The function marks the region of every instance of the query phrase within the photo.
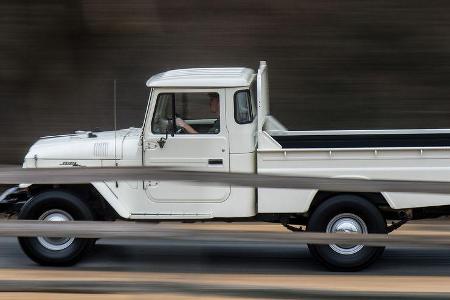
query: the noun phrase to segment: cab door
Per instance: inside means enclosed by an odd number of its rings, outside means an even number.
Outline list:
[[[156,89],[152,96],[153,104],[148,116],[143,141],[143,162],[145,166],[172,167],[196,171],[229,172],[229,155],[228,134],[225,121],[225,93],[224,89],[206,90],[179,89],[173,90]],[[155,212],[167,214],[182,214],[202,211],[197,208],[205,203],[224,202],[230,194],[230,186],[224,186],[176,181],[157,181],[144,181],[143,187],[147,198]],[[219,100],[218,111],[212,113],[210,104],[212,96],[217,96]],[[187,126],[178,126],[174,123],[183,123]],[[189,132],[185,129],[189,127]]]

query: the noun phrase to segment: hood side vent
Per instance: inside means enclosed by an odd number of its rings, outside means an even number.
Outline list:
[[[104,157],[108,156],[108,143],[104,142],[99,142],[101,143],[95,143],[94,146],[94,156],[97,157]]]

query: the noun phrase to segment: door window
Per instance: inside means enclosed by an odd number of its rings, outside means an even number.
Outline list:
[[[218,93],[194,92],[189,93],[162,93],[158,95],[155,109],[152,121],[152,132],[156,134],[174,133],[177,134],[218,134],[220,131],[220,101]]]

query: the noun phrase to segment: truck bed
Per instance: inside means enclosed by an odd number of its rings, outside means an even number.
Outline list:
[[[258,153],[257,172],[263,174],[271,174],[339,178],[381,179],[388,180],[421,180],[450,181],[450,129],[367,130],[309,131],[290,131],[282,129],[273,129],[262,132]],[[258,212],[272,212],[277,209],[281,212],[306,212],[315,195],[318,190],[296,190],[258,189]],[[450,195],[434,194],[381,192],[391,208],[398,209],[450,205]],[[270,139],[264,140],[265,134],[269,135]]]

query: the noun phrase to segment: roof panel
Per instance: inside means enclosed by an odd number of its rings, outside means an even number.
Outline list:
[[[252,69],[246,68],[192,68],[190,69],[183,69],[173,70],[157,74],[148,79],[146,85],[149,87],[228,87],[249,86],[255,77],[255,73]]]

